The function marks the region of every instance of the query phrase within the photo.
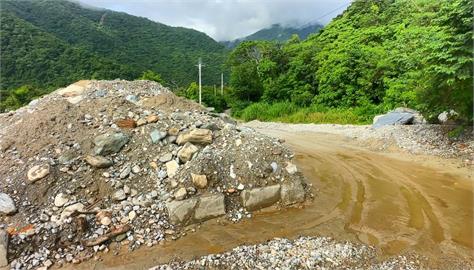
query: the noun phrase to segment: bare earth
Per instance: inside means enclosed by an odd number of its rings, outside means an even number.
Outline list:
[[[294,125],[275,123],[250,122],[245,124],[264,134],[284,139],[289,147],[296,153],[295,160],[312,187],[315,198],[303,207],[277,211],[262,211],[250,219],[236,224],[215,220],[203,223],[196,231],[190,226],[187,236],[157,247],[141,249],[132,253],[124,252],[117,256],[104,254],[99,260],[81,264],[79,268],[144,269],[156,265],[156,269],[229,269],[306,268],[341,268],[364,269],[371,267],[377,269],[470,269],[474,268],[473,221],[473,168],[471,162],[473,141],[470,137],[451,144],[438,143],[435,147],[430,140],[424,140],[417,134],[421,127],[391,127],[375,131],[367,126],[308,125]],[[351,250],[351,256],[341,256]]]

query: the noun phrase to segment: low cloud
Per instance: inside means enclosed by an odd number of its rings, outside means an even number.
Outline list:
[[[85,4],[128,13],[133,15],[145,17],[155,21],[174,26],[181,26],[198,30],[206,33],[217,40],[230,40],[245,36],[276,23],[298,25],[314,22],[326,23],[339,14],[348,6],[351,0],[227,0],[141,0],[137,1],[119,0],[79,0]]]

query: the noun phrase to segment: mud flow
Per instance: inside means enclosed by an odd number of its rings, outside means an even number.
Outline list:
[[[427,257],[434,268],[442,268],[449,265],[451,261],[473,261],[473,181],[472,174],[468,169],[455,167],[451,164],[444,165],[439,161],[433,162],[429,160],[415,161],[405,154],[383,154],[352,146],[350,141],[342,137],[317,133],[303,133],[297,134],[274,130],[259,130],[268,135],[285,139],[287,144],[295,151],[297,164],[313,187],[314,200],[302,207],[278,211],[265,211],[257,214],[252,218],[238,224],[220,223],[214,220],[203,224],[195,232],[191,232],[184,237],[155,248],[139,250],[131,253],[121,252],[122,255],[106,257],[98,264],[107,268],[126,269],[127,267],[144,268],[171,260],[176,257],[187,259],[206,254],[222,252],[243,244],[253,244],[277,237],[294,238],[301,235],[314,236],[330,236],[340,240],[358,241],[377,247],[381,257],[414,252]]]

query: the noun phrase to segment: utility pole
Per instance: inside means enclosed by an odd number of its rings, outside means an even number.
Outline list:
[[[200,106],[202,102],[202,97],[201,93],[202,91],[201,78],[201,74],[202,62],[201,58],[199,58],[197,67],[198,65],[199,79],[199,102]]]
[[[223,95],[223,73],[221,73],[221,95]]]
[[[214,96],[216,96],[216,85],[214,83]]]

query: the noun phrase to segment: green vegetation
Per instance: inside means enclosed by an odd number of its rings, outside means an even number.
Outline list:
[[[222,112],[228,107],[227,102],[224,96],[219,93],[220,89],[217,89],[216,86],[202,86],[202,90],[201,95],[202,102],[205,106],[212,107],[218,112]],[[176,92],[177,95],[185,97],[189,99],[195,100],[197,103],[199,100],[199,87],[197,83],[193,82],[186,88],[179,88]]]
[[[1,78],[0,89],[4,90],[1,97],[2,102],[11,97],[13,90],[25,85],[39,89],[37,92],[45,93],[81,79],[135,79],[145,72],[150,71],[158,73],[167,84],[175,87],[187,85],[196,79],[197,71],[194,65],[200,56],[207,65],[203,74],[203,82],[207,84],[219,83],[226,52],[224,46],[215,41],[203,33],[190,29],[179,27],[172,27],[143,18],[103,9],[90,9],[73,2],[62,0],[48,0],[26,1],[0,0],[0,17],[1,51],[2,57],[0,73]]]
[[[473,59],[472,2],[467,0],[440,1],[430,0],[407,1],[403,0],[357,0],[341,15],[336,18],[319,33],[302,41],[296,36],[283,45],[266,41],[248,41],[241,43],[230,55],[228,61],[231,73],[232,96],[244,103],[259,102],[241,111],[241,106],[233,110],[245,119],[278,120],[294,122],[331,122],[368,123],[371,115],[400,106],[407,106],[421,111],[428,120],[435,120],[437,115],[443,111],[454,109],[465,122],[472,120]]]

